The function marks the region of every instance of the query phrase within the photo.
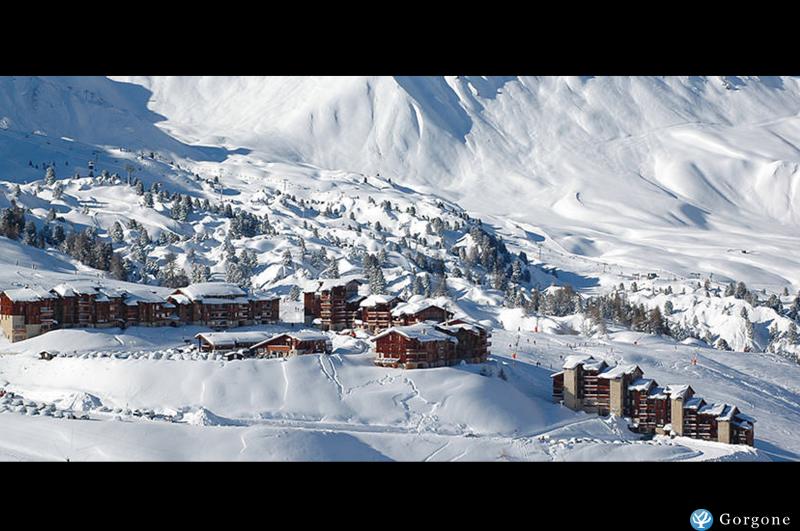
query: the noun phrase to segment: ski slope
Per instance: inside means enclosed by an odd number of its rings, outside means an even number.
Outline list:
[[[248,360],[227,362],[190,352],[182,340],[194,330],[166,329],[140,329],[126,332],[73,330],[54,332],[14,345],[15,354],[0,355],[0,378],[5,388],[20,398],[20,405],[0,402],[0,460],[399,460],[403,461],[562,460],[768,460],[777,448],[760,449],[662,437],[647,441],[627,430],[622,422],[571,411],[549,401],[550,371],[528,359],[512,360],[504,346],[490,363],[413,371],[374,367],[365,341],[335,336],[333,356],[311,355],[284,360]],[[47,348],[54,352],[67,343],[71,349],[51,361],[38,360],[37,351]],[[45,406],[86,416],[85,420],[54,418]],[[790,456],[794,446],[783,440],[780,456]]]

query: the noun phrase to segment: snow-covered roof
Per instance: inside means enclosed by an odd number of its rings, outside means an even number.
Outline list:
[[[684,409],[697,409],[701,407],[705,402],[701,397],[694,396],[684,401]]]
[[[647,398],[658,399],[667,399],[669,396],[665,388],[660,386],[654,386],[650,391]]]
[[[738,413],[738,409],[732,405],[725,405],[727,406],[723,412],[719,415],[718,420],[723,421],[729,421],[733,419],[736,415],[734,414]]]
[[[255,301],[270,301],[280,299],[280,296],[274,293],[270,292],[260,292],[258,293],[251,294],[248,298]]]
[[[393,333],[397,333],[407,338],[416,340],[420,342],[441,341],[446,341],[457,342],[456,338],[437,329],[435,325],[431,323],[418,323],[413,325],[393,327],[371,338],[371,342]]]
[[[373,294],[369,296],[362,300],[359,306],[368,308],[373,307],[380,304],[389,304],[397,298],[396,296],[388,295]]]
[[[654,379],[643,378],[639,378],[633,382],[628,386],[628,390],[633,391],[645,391],[649,390],[653,386],[657,384]]]
[[[313,292],[328,291],[336,287],[342,287],[347,285],[354,281],[360,284],[364,281],[361,278],[353,276],[349,276],[336,279],[322,279],[310,280],[306,282],[304,289],[305,292]]]
[[[186,295],[180,294],[173,294],[168,298],[177,304],[182,305],[187,305],[191,303],[191,301]]]
[[[364,295],[359,294],[355,294],[351,296],[345,301],[349,304],[352,304],[359,303],[364,299],[367,297]]]
[[[278,338],[286,336],[299,341],[330,341],[330,337],[321,332],[313,330],[301,330],[299,331],[288,331],[272,335],[269,339],[266,340],[262,343],[267,343]]]
[[[724,413],[730,406],[724,403],[717,404],[711,403],[712,404],[707,404],[699,409],[698,410],[698,414],[710,415],[718,417]]]
[[[563,371],[560,371],[558,372],[553,373],[549,376],[552,378],[559,376],[564,374]]]
[[[601,370],[607,366],[606,362],[602,360],[599,360],[590,355],[582,354],[572,355],[567,356],[562,367],[564,369],[573,369],[582,365],[584,370]]]
[[[259,342],[264,341],[270,338],[273,334],[266,332],[222,332],[200,333],[195,336],[196,339],[202,339],[213,346],[232,346],[240,344],[255,344]]]
[[[690,385],[684,384],[673,384],[666,386],[666,391],[673,399],[678,398],[685,399],[688,395],[691,389]]]
[[[407,302],[400,303],[392,310],[391,315],[394,317],[398,317],[404,315],[413,315],[433,307],[446,310],[442,305],[431,299],[414,300],[413,298]]]
[[[12,302],[34,302],[56,298],[51,293],[41,288],[35,287],[26,287],[23,288],[7,290],[3,292]]]
[[[637,365],[633,364],[628,364],[624,365],[620,364],[610,368],[602,372],[598,376],[599,378],[610,379],[616,379],[626,375],[630,375],[634,374],[637,370],[641,371]]]
[[[125,305],[132,306],[142,303],[157,304],[166,302],[165,298],[151,291],[144,289],[137,289],[129,292],[125,300]]]
[[[180,289],[175,293],[181,293],[188,297],[191,301],[205,301],[205,299],[209,299],[231,297],[243,297],[247,295],[245,291],[237,285],[232,283],[216,282],[208,282],[202,283],[192,284],[186,287]]]
[[[476,335],[480,335],[483,330],[481,327],[474,325],[462,323],[450,325],[446,324],[436,324],[437,328],[446,332],[451,333],[456,333],[460,330],[465,330],[470,332]]]
[[[563,369],[573,369],[587,362],[596,361],[595,358],[590,355],[582,354],[576,355],[570,355],[566,357],[563,365],[562,366]]]
[[[473,328],[479,329],[482,331],[488,331],[488,327],[484,325],[473,319],[466,316],[457,317],[444,322],[443,325],[450,326],[469,326]],[[460,321],[460,323],[456,323],[456,321]]]
[[[60,284],[51,289],[63,297],[69,297],[79,295],[96,295],[100,289],[104,288],[94,281],[71,281],[69,282]]]

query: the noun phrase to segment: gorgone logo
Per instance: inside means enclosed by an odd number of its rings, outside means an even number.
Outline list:
[[[690,524],[695,530],[704,531],[710,529],[714,521],[712,514],[707,509],[698,509],[693,512],[690,517]]]
[[[791,526],[791,516],[762,515],[760,516],[749,516],[732,515],[729,513],[722,513],[719,519],[719,523],[723,526],[740,527],[744,527],[752,529],[757,529],[761,527],[774,527]]]

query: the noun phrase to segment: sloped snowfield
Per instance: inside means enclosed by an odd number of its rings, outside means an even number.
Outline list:
[[[514,360],[502,354],[485,364],[412,371],[374,367],[363,340],[335,336],[333,356],[310,355],[286,360],[246,360],[229,362],[194,354],[183,341],[185,330],[140,330],[134,336],[151,346],[147,351],[122,347],[115,331],[59,331],[12,346],[16,354],[0,354],[0,382],[10,394],[0,400],[0,459],[137,460],[553,460],[689,460],[768,459],[768,453],[742,447],[665,438],[644,441],[626,429],[623,422],[570,411],[549,401],[550,370],[535,364],[533,351]],[[55,351],[74,333],[93,338],[82,347],[49,361],[38,359],[37,352],[45,348]],[[498,351],[507,351],[501,344],[508,338],[501,332],[497,338]],[[70,337],[69,345],[83,344]]]

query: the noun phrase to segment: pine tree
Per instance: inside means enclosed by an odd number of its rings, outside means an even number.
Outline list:
[[[191,279],[192,283],[204,283],[209,281],[211,276],[210,268],[206,265],[198,263],[193,265],[192,270],[192,274]]]
[[[52,194],[54,200],[60,200],[63,196],[63,186],[60,182],[56,182],[53,188]]]
[[[290,249],[286,248],[284,252],[282,258],[282,265],[286,268],[291,268],[293,265],[293,258]]]
[[[151,245],[152,241],[146,229],[142,228],[138,240],[139,245],[145,248]]]
[[[734,293],[734,297],[738,299],[743,299],[748,293],[748,291],[744,282],[739,281],[736,285],[736,287]]]
[[[425,291],[424,283],[420,275],[415,275],[413,283],[413,288],[412,290],[414,295],[423,295]]]
[[[664,315],[668,316],[672,314],[674,310],[674,309],[673,305],[671,301],[667,300],[664,305]]]
[[[129,276],[127,265],[118,253],[114,253],[111,258],[109,269],[110,274],[114,279],[122,281],[127,281]]]
[[[55,246],[60,246],[64,241],[66,237],[63,227],[60,225],[56,225],[52,227],[50,239],[51,243]]]
[[[726,287],[724,294],[725,297],[733,296],[736,290],[736,287],[734,282],[730,282]]]
[[[340,278],[340,274],[338,264],[338,260],[333,259],[330,266],[327,271],[329,278],[337,279]]]
[[[786,337],[789,344],[794,345],[798,344],[798,332],[796,327],[794,324],[790,324]]]
[[[492,274],[492,288],[499,290],[504,290],[506,285],[506,280],[505,273],[500,266],[499,262],[495,262],[494,268]]]
[[[121,243],[124,239],[124,231],[122,226],[119,221],[115,221],[113,226],[110,232],[111,237],[113,242],[117,243]]]
[[[369,280],[370,294],[384,294],[386,291],[386,282],[383,273],[382,269],[379,267],[373,267]]]
[[[296,302],[300,300],[302,293],[302,291],[299,286],[295,285],[294,284],[290,290],[290,291],[288,296],[289,300],[294,301]]]
[[[716,349],[726,351],[730,351],[731,349],[725,339],[720,337],[717,341],[714,346]]]
[[[23,236],[23,242],[27,245],[35,246],[37,237],[37,229],[35,224],[33,221],[29,221],[24,225]]]
[[[436,290],[433,292],[434,297],[448,297],[448,290],[447,281],[446,277],[441,277],[440,281],[437,284]],[[514,301],[517,302],[519,301]]]
[[[512,265],[511,277],[511,281],[516,284],[519,284],[523,278],[523,274],[521,265],[520,261],[514,261]]]
[[[48,166],[45,177],[45,183],[47,186],[51,186],[55,184],[56,180],[56,175],[55,170],[53,166]]]

